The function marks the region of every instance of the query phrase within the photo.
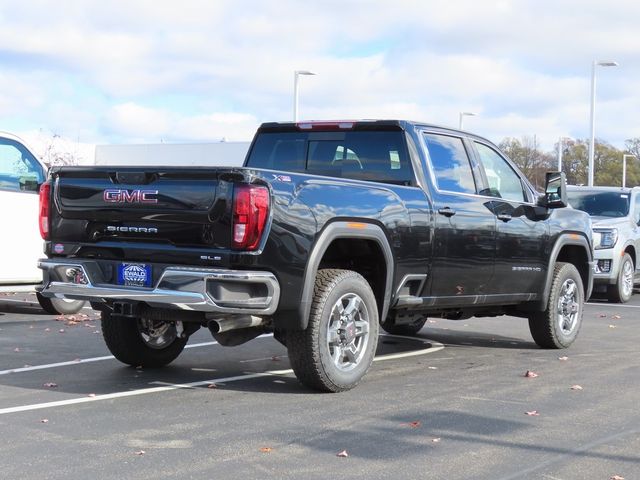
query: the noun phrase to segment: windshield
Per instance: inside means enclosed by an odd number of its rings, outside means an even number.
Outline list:
[[[629,213],[630,201],[630,194],[622,192],[605,192],[583,191],[567,191],[569,203],[572,207],[584,211],[592,216],[615,217],[624,217]]]

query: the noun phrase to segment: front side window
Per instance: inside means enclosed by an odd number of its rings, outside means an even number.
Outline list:
[[[428,133],[424,133],[424,137],[438,189],[442,191],[458,192],[463,193],[476,193],[476,187],[471,167],[467,153],[461,138]]]
[[[42,169],[37,161],[29,151],[21,144],[9,139],[0,139],[0,190],[27,191],[38,191],[38,185],[44,181]]]
[[[523,188],[522,182],[519,176],[502,156],[493,149],[483,144],[475,142],[475,144],[480,157],[480,161],[484,168],[489,186],[489,189],[480,193],[513,201],[522,202],[527,200]]]

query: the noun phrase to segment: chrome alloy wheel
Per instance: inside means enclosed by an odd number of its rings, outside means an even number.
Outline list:
[[[634,270],[632,261],[625,261],[622,266],[621,285],[621,290],[625,298],[626,297],[630,297],[633,291],[634,277]]]
[[[370,337],[370,318],[365,304],[361,297],[353,293],[349,293],[342,296],[333,306],[327,327],[327,347],[335,366],[342,371],[350,371],[357,367],[365,354]]]
[[[175,323],[172,322],[156,321],[150,319],[142,318],[138,320],[138,328],[143,342],[149,347],[155,349],[164,349],[173,343],[177,337],[177,331]]]
[[[562,285],[558,299],[557,311],[558,324],[563,334],[568,335],[572,333],[578,322],[579,313],[580,306],[578,302],[579,298],[578,299],[579,294],[577,290],[577,285],[574,280],[569,278]]]

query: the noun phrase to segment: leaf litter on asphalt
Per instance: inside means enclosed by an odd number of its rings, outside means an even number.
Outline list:
[[[349,455],[347,451],[345,450],[343,450],[336,454],[337,457],[341,457],[344,458],[349,457]]]
[[[524,377],[529,378],[535,378],[539,376],[540,375],[532,371],[529,370],[528,369],[524,375]]]
[[[539,416],[540,414],[537,410],[533,410],[531,411],[526,411],[525,414],[529,416]]]

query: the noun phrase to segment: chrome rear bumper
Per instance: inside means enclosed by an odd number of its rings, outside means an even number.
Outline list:
[[[270,272],[215,269],[175,266],[166,267],[152,288],[116,285],[107,283],[97,262],[93,260],[44,259],[39,261],[38,265],[44,272],[44,280],[40,292],[47,297],[62,297],[103,303],[109,300],[120,301],[143,302],[152,307],[166,307],[184,310],[230,314],[270,315],[274,313],[278,305],[280,294],[279,284],[275,276]]]

